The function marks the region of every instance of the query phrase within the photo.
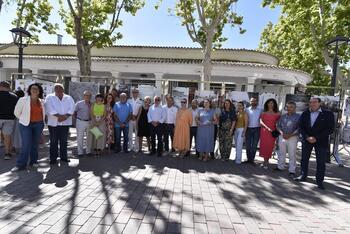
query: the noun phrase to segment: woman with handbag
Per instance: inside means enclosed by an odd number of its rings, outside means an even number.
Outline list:
[[[43,89],[40,84],[31,84],[28,88],[28,96],[20,98],[17,103],[14,112],[15,116],[19,119],[19,127],[22,143],[22,149],[19,158],[17,159],[16,166],[11,170],[14,172],[26,169],[28,162],[28,158],[30,157],[29,165],[33,167],[38,167],[38,151],[39,141],[41,137],[44,126],[45,110],[43,98]]]
[[[276,140],[279,134],[279,133],[276,128],[277,123],[280,117],[280,113],[278,110],[277,103],[275,99],[269,99],[265,102],[264,107],[264,111],[261,115],[260,120],[261,127],[260,132],[260,148],[259,152],[260,156],[264,158],[263,168],[267,170],[268,169],[269,159],[271,158],[273,150],[275,146]]]

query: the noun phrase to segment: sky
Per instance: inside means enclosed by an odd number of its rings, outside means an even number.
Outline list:
[[[123,26],[120,30],[124,37],[115,44],[120,45],[136,45],[159,46],[171,46],[198,47],[199,45],[191,41],[184,27],[182,27],[178,18],[169,14],[168,9],[173,7],[175,0],[164,0],[161,6],[158,10],[154,10],[155,0],[147,0],[144,8],[139,11],[136,16],[132,16],[125,13],[122,14]],[[237,28],[226,27],[223,35],[229,39],[223,43],[223,48],[238,48],[255,49],[258,47],[261,33],[269,21],[276,23],[280,13],[279,9],[262,8],[261,4],[262,0],[239,0],[235,7],[236,12],[244,17],[243,28],[248,30],[241,36]],[[0,26],[1,30],[0,37],[0,43],[7,43],[12,41],[12,37],[9,31],[12,27],[11,22],[15,16],[15,6],[11,6],[2,10],[0,14]],[[59,24],[60,28],[57,33],[63,34],[63,44],[74,44],[75,40],[69,35],[65,34],[64,26],[58,14],[54,13],[50,18],[51,22]],[[48,34],[44,32],[39,35],[40,43],[57,43],[57,36]],[[58,7],[57,1],[51,1],[54,5],[54,7]]]

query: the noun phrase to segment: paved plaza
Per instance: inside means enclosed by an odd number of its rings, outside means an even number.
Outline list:
[[[350,233],[350,171],[348,167],[340,168],[334,163],[328,164],[324,191],[317,189],[315,185],[314,173],[315,163],[311,162],[310,181],[305,183],[296,183],[288,178],[288,172],[266,171],[259,166],[235,165],[233,161],[225,162],[218,160],[207,162],[198,161],[193,157],[182,159],[167,156],[160,158],[148,155],[118,154],[105,155],[100,158],[86,157],[81,159],[71,158],[70,164],[60,164],[50,167],[48,159],[48,147],[42,147],[40,155],[41,159],[39,168],[12,174],[10,170],[15,164],[15,159],[0,162],[0,233],[142,233],[291,233]],[[75,154],[75,139],[73,134],[69,146],[70,156]],[[350,163],[349,155],[344,155],[345,163]]]

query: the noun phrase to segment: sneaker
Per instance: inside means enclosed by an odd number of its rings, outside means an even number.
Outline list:
[[[12,171],[10,172],[18,172],[22,170],[24,170],[24,168],[21,168],[17,166],[16,166],[10,170]]]
[[[4,156],[4,160],[10,160],[12,155],[10,154],[5,154]]]

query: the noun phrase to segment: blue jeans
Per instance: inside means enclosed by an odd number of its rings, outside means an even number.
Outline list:
[[[255,157],[260,136],[260,127],[256,127],[258,128],[247,128],[246,137],[246,148],[247,160],[250,162],[254,162]]]
[[[17,160],[17,167],[21,168],[25,168],[27,166],[29,155],[30,157],[30,163],[31,165],[38,162],[38,147],[40,138],[44,127],[44,123],[42,122],[34,122],[26,126],[19,124],[19,128],[22,141],[22,147],[20,155],[18,159]]]
[[[123,128],[119,127],[115,127],[115,136],[116,134],[115,149],[117,151],[121,151],[121,135],[123,132],[123,151],[126,152],[128,151],[128,141],[129,127],[125,127]]]
[[[55,127],[49,126],[50,140],[50,161],[56,161],[58,157],[58,143],[60,146],[60,159],[63,160],[67,160],[67,145],[69,129],[69,126],[57,126]]]

